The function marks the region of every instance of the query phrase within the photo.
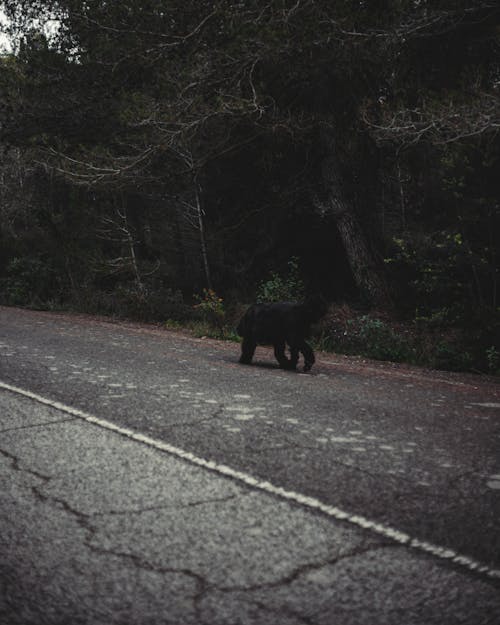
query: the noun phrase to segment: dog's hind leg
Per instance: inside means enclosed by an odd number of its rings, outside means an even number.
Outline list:
[[[310,370],[315,362],[315,358],[314,353],[312,349],[305,340],[300,344],[300,350],[304,357],[304,373]]]
[[[291,369],[295,370],[298,363],[299,357],[299,348],[295,346],[290,346],[290,369]]]
[[[241,356],[239,362],[243,364],[250,364],[256,349],[257,345],[253,339],[248,337],[244,337],[241,345],[242,351]]]

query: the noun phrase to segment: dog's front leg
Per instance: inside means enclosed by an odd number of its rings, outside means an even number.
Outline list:
[[[277,342],[273,344],[274,350],[274,354],[281,368],[289,369],[291,364],[285,354],[285,341],[281,342]]]

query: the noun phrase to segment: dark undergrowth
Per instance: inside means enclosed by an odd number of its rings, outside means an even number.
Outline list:
[[[427,316],[415,315],[409,319],[399,319],[394,315],[346,303],[332,303],[322,321],[313,328],[311,342],[316,350],[453,371],[471,372],[500,375],[500,321],[498,315],[489,317],[479,310],[477,322],[473,317],[452,319],[449,310],[441,310]],[[246,307],[238,293],[228,294],[224,300],[212,289],[204,289],[201,295],[187,297],[179,291],[153,284],[148,288],[139,289],[134,283],[122,283],[110,291],[99,290],[94,285],[69,291],[58,288],[56,274],[51,272],[49,267],[39,264],[27,264],[19,261],[0,283],[0,304],[43,310],[69,311],[103,315],[114,318],[161,324],[168,329],[182,329],[197,337],[206,337],[224,340],[240,341],[235,329]],[[301,300],[306,292],[296,261],[292,259],[285,275],[272,273],[269,279],[257,286],[255,300],[260,301]]]

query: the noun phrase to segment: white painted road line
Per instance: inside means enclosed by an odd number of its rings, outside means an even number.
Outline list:
[[[105,429],[112,431],[128,438],[224,476],[238,481],[248,486],[321,513],[333,519],[346,522],[408,547],[494,579],[500,579],[500,569],[492,568],[467,556],[462,555],[451,549],[420,540],[389,526],[372,521],[365,517],[347,512],[337,507],[326,504],[318,500],[255,478],[248,474],[219,463],[201,458],[192,453],[166,443],[141,434],[62,403],[49,399],[27,390],[0,382],[0,389],[21,395]]]

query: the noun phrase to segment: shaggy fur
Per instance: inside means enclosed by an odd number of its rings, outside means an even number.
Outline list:
[[[319,320],[326,312],[327,306],[321,298],[313,298],[301,304],[288,302],[253,304],[247,311],[241,320],[237,328],[238,334],[243,337],[240,363],[247,364],[251,363],[257,344],[273,345],[275,356],[281,368],[295,370],[299,359],[299,351],[304,355],[304,372],[309,371],[316,360],[312,349],[305,339],[309,334],[311,324]],[[290,350],[290,359],[286,358],[285,351],[286,344]]]

